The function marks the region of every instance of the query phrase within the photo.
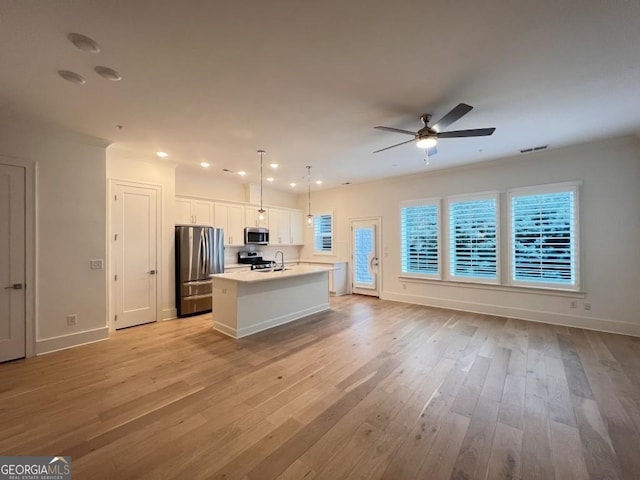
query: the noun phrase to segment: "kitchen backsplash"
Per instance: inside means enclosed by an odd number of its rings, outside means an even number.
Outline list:
[[[275,251],[282,250],[284,253],[284,257],[285,261],[298,260],[300,256],[302,246],[275,246],[268,245],[264,246],[255,246],[255,250],[263,252],[263,258],[267,260],[275,260]],[[243,250],[249,250],[248,246],[243,247],[225,247],[225,265],[236,264],[237,262],[237,252]]]

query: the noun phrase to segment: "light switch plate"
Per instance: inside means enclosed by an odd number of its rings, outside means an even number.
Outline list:
[[[104,260],[102,259],[94,259],[90,260],[90,268],[93,269],[103,269],[104,267]]]

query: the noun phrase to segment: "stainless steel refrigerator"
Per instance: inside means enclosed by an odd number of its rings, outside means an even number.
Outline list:
[[[176,301],[178,318],[212,311],[212,274],[224,272],[224,237],[222,229],[202,226],[175,225]]]

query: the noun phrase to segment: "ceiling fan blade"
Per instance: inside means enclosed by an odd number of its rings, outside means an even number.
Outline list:
[[[481,129],[474,129],[454,131],[443,132],[437,134],[438,138],[457,138],[470,137],[489,136],[493,134],[496,128],[483,128]]]
[[[408,134],[414,136],[416,135],[416,133],[411,131],[390,127],[382,126],[375,126],[374,128],[378,129],[397,133]]]
[[[373,153],[377,153],[399,146],[409,143],[414,141],[416,139],[412,139],[404,142],[387,147],[384,148],[379,150],[374,151]]]
[[[435,123],[431,128],[437,131],[441,130],[447,127],[471,111],[473,107],[464,103],[460,103],[450,111],[436,123]]]

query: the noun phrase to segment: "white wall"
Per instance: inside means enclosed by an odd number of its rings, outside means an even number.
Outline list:
[[[35,197],[35,285],[26,285],[35,290],[35,315],[31,321],[35,322],[35,353],[42,353],[74,345],[106,338],[106,270],[90,270],[90,259],[106,259],[105,238],[106,161],[105,156],[106,143],[99,140],[30,125],[3,125],[0,129],[0,154],[26,162],[34,167],[36,176]],[[70,314],[77,314],[77,325],[68,327],[66,317]]]
[[[297,203],[297,195],[290,192],[286,192],[268,187],[268,185],[263,185],[262,195],[263,199],[262,203],[266,206],[270,206],[294,208],[298,208]],[[246,202],[258,205],[260,204],[260,184],[249,183],[244,185],[245,189],[245,200]]]
[[[350,241],[349,222],[353,217],[382,216],[382,297],[390,299],[513,317],[640,335],[640,296],[637,292],[640,281],[640,214],[640,143],[636,137],[626,137],[579,146],[526,155],[470,167],[396,178],[374,183],[350,186],[312,194],[312,211],[335,210],[336,257],[348,259]],[[504,289],[462,286],[432,282],[408,282],[398,278],[400,271],[399,202],[406,200],[496,190],[503,191],[515,187],[547,184],[574,180],[583,181],[581,194],[582,280],[583,296],[533,293]],[[311,235],[307,231],[302,257],[312,257]],[[570,301],[578,299],[579,310],[570,309]],[[584,311],[583,302],[591,303],[592,311]],[[298,200],[300,206],[307,200],[301,195]],[[503,256],[503,268],[507,261]]]
[[[229,179],[211,174],[206,171],[180,165],[175,170],[175,189],[177,194],[235,202],[244,202],[256,204],[260,204],[259,184],[247,183],[242,183],[230,178]],[[291,193],[273,189],[263,184],[263,205],[270,206],[297,208],[297,196]]]
[[[217,176],[189,167],[178,165],[175,171],[175,189],[177,194],[188,195],[212,199],[224,199],[230,201],[241,202],[245,202],[245,192],[243,184]]]
[[[162,225],[158,226],[161,233],[161,251],[159,255],[161,262],[159,270],[161,318],[166,319],[176,317],[174,284],[175,278],[174,254],[175,196],[175,164],[161,160],[156,157],[144,157],[120,150],[113,146],[107,150],[107,176],[111,184],[118,180],[159,186],[161,190],[161,199]]]

